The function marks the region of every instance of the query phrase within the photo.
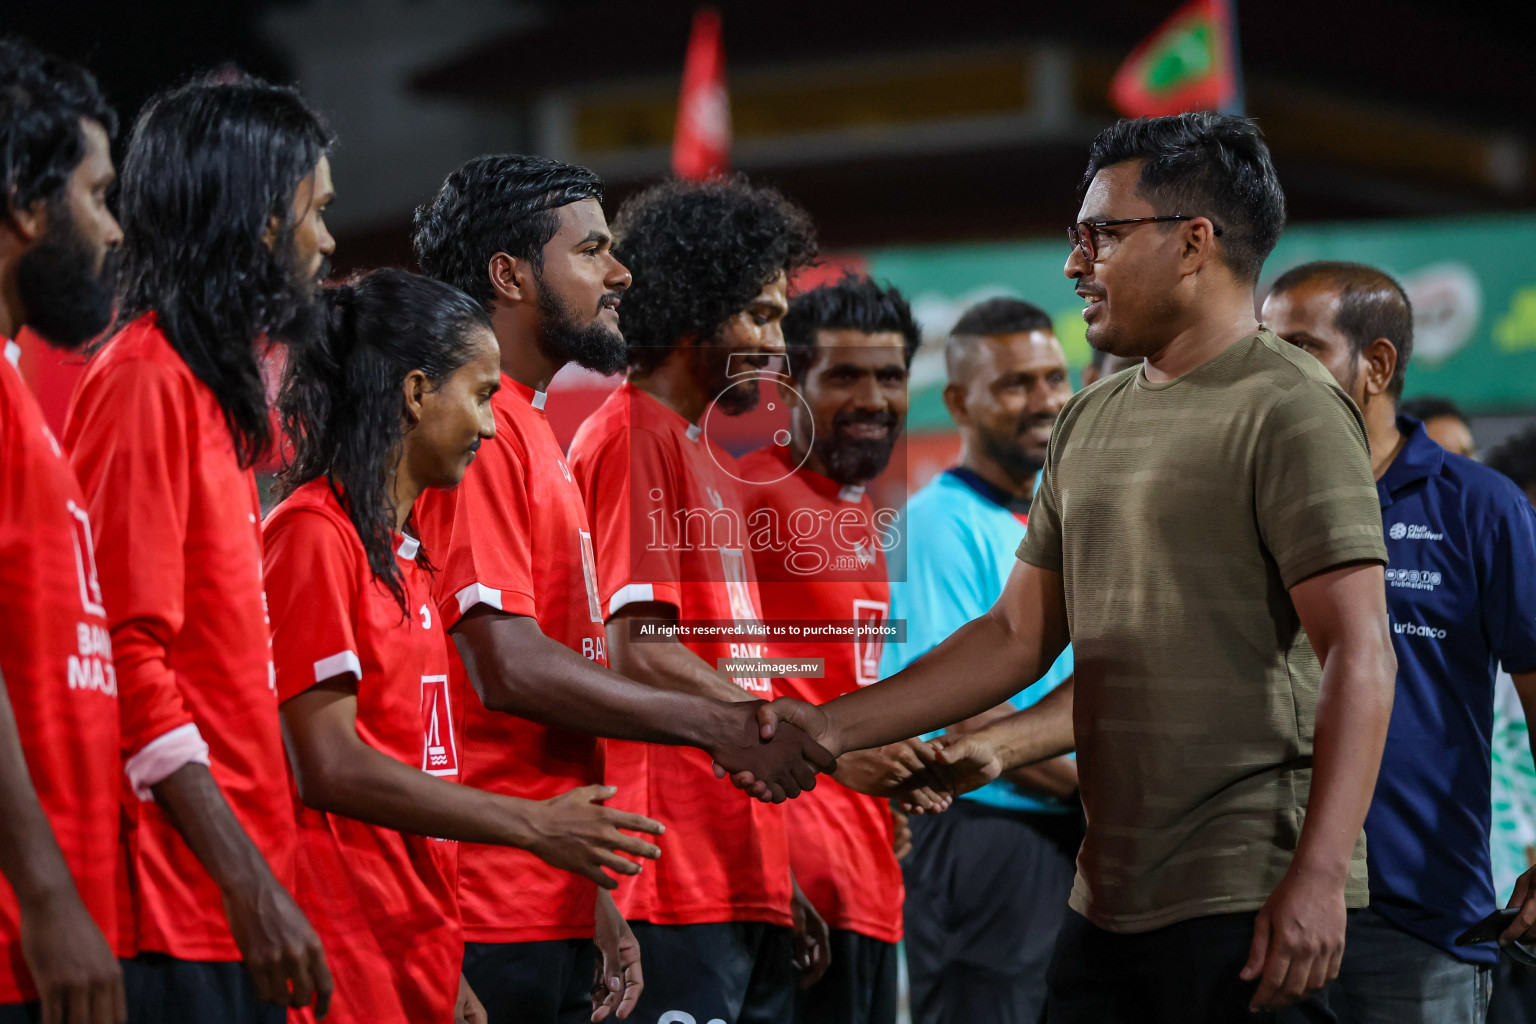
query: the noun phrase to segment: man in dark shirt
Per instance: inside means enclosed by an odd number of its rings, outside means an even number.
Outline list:
[[[1396,412],[1412,347],[1412,313],[1406,292],[1385,273],[1359,264],[1323,262],[1303,265],[1279,277],[1263,307],[1264,320],[1280,335],[1319,359],[1360,407],[1367,425],[1390,562],[1385,574],[1388,609],[1398,667],[1396,693],[1380,775],[1366,825],[1371,906],[1350,920],[1341,972],[1328,1000],[1343,1022],[1393,1021],[1397,1024],[1465,1024],[1485,1019],[1495,946],[1457,947],[1455,937],[1496,908],[1489,853],[1492,718],[1495,668],[1500,660],[1511,673],[1528,715],[1536,711],[1536,517],[1518,489],[1499,473],[1437,445],[1420,421]],[[1536,899],[1524,900],[1534,876],[1526,874],[1515,887],[1516,903],[1527,903],[1518,935],[1536,918]]]

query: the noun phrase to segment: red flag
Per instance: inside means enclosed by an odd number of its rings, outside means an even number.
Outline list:
[[[731,137],[728,94],[726,90],[720,16],[713,8],[698,9],[694,17],[682,81],[672,158],[673,172],[686,179],[703,179],[722,174],[728,170]]]
[[[1133,50],[1114,77],[1108,94],[1116,107],[1129,117],[1161,116],[1202,109],[1236,111],[1242,106],[1237,47],[1231,0],[1190,0]]]

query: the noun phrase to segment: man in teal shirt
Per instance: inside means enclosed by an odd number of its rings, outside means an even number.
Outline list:
[[[1033,1024],[1044,1019],[1046,970],[1066,907],[1082,832],[1075,762],[1065,757],[1009,771],[989,784],[962,796],[946,814],[913,819],[913,852],[905,863],[907,948],[913,1024]],[[896,673],[993,605],[1013,567],[1052,426],[1072,392],[1063,351],[1043,310],[1022,301],[1000,297],[974,306],[956,324],[945,351],[949,378],[943,398],[964,439],[960,464],[941,474],[910,499],[899,532],[903,544],[891,553],[891,619],[906,619],[906,643],[886,644],[881,675]],[[1070,646],[1043,678],[998,708],[952,728],[948,736],[1006,743],[1008,718],[1072,678]]]

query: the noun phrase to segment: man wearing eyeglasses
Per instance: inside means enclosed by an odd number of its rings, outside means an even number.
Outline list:
[[[1317,1020],[1330,1019],[1313,997],[1338,973],[1348,909],[1367,902],[1363,829],[1391,709],[1395,664],[1385,612],[1384,547],[1365,431],[1359,412],[1318,362],[1289,346],[1254,320],[1254,283],[1284,224],[1284,200],[1267,150],[1251,120],[1202,113],[1116,123],[1095,139],[1066,273],[1082,297],[1092,347],[1146,362],[1077,394],[1059,417],[1013,573],[994,607],[899,674],[817,708],[780,699],[758,711],[766,733],[781,719],[800,725],[834,754],[888,742],[977,714],[1041,675],[1070,639],[1075,653],[1075,703],[1053,693],[1016,718],[1035,717],[1035,732],[1016,728],[1003,768],[1076,748],[1088,829],[1050,977],[1048,1015],[1053,1024],[1268,1020],[1280,1006],[1305,1002]],[[1000,764],[974,765],[961,742],[939,756],[982,777]]]

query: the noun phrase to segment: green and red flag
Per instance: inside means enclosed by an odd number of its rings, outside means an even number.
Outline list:
[[[1117,72],[1110,86],[1109,99],[1128,117],[1161,116],[1196,110],[1242,111],[1241,80],[1232,0],[1190,0],[1133,50]]]

